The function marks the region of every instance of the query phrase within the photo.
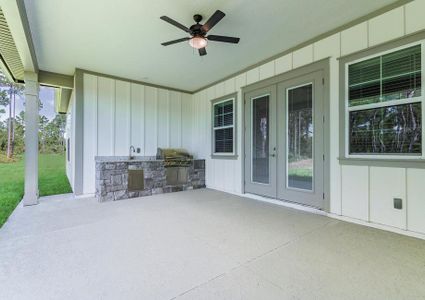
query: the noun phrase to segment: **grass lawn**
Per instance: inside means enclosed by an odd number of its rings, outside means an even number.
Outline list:
[[[313,176],[311,168],[294,168],[296,169],[291,169],[288,171],[288,175],[291,176],[303,177],[307,177],[311,178]]]
[[[0,227],[2,226],[22,198],[24,191],[24,160],[23,157],[15,162],[7,163],[0,163]],[[39,154],[39,188],[40,196],[44,196],[67,193],[71,193],[71,188],[67,179],[65,169],[65,154]]]

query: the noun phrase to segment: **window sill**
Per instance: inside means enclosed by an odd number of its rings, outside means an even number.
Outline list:
[[[236,160],[238,157],[238,155],[236,154],[211,154],[211,158],[214,159],[221,159],[232,160]]]
[[[404,159],[400,158],[399,159],[377,158],[354,158],[340,157],[338,158],[340,166],[341,165],[363,166],[382,167],[407,168],[414,168],[425,169],[425,159],[415,158],[408,158]]]

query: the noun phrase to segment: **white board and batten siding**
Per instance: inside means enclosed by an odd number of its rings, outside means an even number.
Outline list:
[[[114,79],[85,73],[83,86],[84,104],[84,133],[83,176],[84,180],[83,189],[83,194],[93,194],[95,190],[95,156],[128,156],[130,145],[142,149],[140,155],[152,156],[156,155],[157,147],[175,147],[192,148],[192,129],[191,116],[192,96],[188,94]]]
[[[71,187],[74,187],[75,171],[75,166],[73,162],[75,162],[75,143],[73,142],[75,139],[75,113],[76,115],[75,106],[75,90],[74,88],[71,94],[68,110],[67,112],[66,119],[65,138],[71,141],[69,144],[70,149],[67,148],[66,159],[66,174],[70,183]],[[68,143],[66,140],[66,145],[68,148]],[[69,156],[69,161],[68,159]]]
[[[194,150],[199,156],[207,159],[206,178],[208,187],[228,192],[241,193],[243,177],[242,170],[243,159],[241,154],[242,124],[242,100],[241,87],[291,70],[325,58],[330,58],[330,142],[330,211],[333,214],[394,227],[414,232],[425,233],[425,186],[424,182],[425,170],[415,169],[356,166],[343,166],[338,163],[339,149],[339,65],[338,58],[425,29],[425,19],[422,14],[425,10],[425,0],[416,0],[347,29],[252,69],[240,75],[226,80],[193,95],[192,103],[193,115],[193,140]],[[237,91],[237,146],[238,158],[234,160],[211,158],[211,100]],[[403,198],[403,210],[397,210],[393,208],[393,198]]]

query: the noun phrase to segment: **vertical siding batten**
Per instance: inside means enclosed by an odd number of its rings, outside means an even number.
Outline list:
[[[178,147],[179,131],[180,131],[178,127],[179,125],[179,121],[178,117],[179,113],[177,106],[179,99],[178,95],[174,92],[170,92],[169,99],[169,109],[170,121],[168,125],[169,137],[168,135],[169,140],[168,142],[170,147]]]
[[[217,187],[215,175],[216,174],[214,161],[211,157],[212,144],[208,150],[207,151],[208,155],[206,156],[207,160],[206,177],[207,186],[211,187],[212,188],[217,189]],[[214,85],[213,87],[208,88],[206,92],[208,105],[211,109],[211,103],[210,101],[216,98],[215,89]],[[207,122],[209,125],[208,132],[207,134],[210,140],[212,140],[212,133],[211,129],[213,120],[212,119],[212,112],[209,108],[210,113],[207,117]]]
[[[157,100],[155,101],[157,104],[156,112],[157,116],[157,139],[158,147],[162,147],[166,148],[169,147],[169,115],[170,117],[169,108],[169,94],[168,90],[158,89]]]
[[[98,77],[98,120],[97,124],[98,128],[98,152],[100,156],[114,155],[113,145],[114,143],[114,134],[113,136],[114,128],[114,111],[113,106],[114,101],[113,100],[115,92],[113,87],[114,83],[112,79],[102,77]]]
[[[116,96],[115,101],[115,134],[114,132],[115,143],[114,147],[115,151],[115,155],[120,156],[125,156],[129,154],[130,140],[129,133],[131,132],[130,125],[131,118],[130,109],[130,83],[116,80],[115,83]]]
[[[237,149],[238,157],[235,163],[235,177],[234,175],[235,192],[239,193],[243,193],[243,173],[244,153],[243,136],[244,132],[243,115],[244,100],[241,88],[245,86],[247,81],[246,77],[246,73],[237,76],[235,83],[235,87],[238,92],[237,97],[237,114],[236,116],[237,120],[236,125],[237,123]]]
[[[95,172],[95,164],[92,158],[97,155],[97,77],[95,76],[85,74],[83,77],[84,84],[83,85],[84,100],[83,105],[84,117],[83,123],[85,124],[84,129],[83,145],[84,149],[83,164],[83,176],[85,180],[83,182],[83,193],[88,194],[93,192],[90,187],[95,185],[95,176],[89,176]]]
[[[131,142],[130,144],[137,148],[141,149],[140,155],[144,155],[145,151],[144,150],[144,127],[145,123],[144,118],[144,86],[137,84],[132,83],[131,86]]]

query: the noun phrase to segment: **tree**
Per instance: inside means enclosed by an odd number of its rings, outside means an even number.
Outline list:
[[[9,114],[8,123],[7,153],[7,157],[11,158],[13,154],[14,142],[14,127],[16,100],[17,96],[22,96],[24,88],[21,84],[16,84],[13,82],[8,81],[4,75],[0,73],[0,87],[2,88],[0,96],[0,105],[6,108],[8,105]]]
[[[40,134],[40,151],[43,152],[55,153],[59,153],[64,151],[64,137],[66,122],[66,116],[57,114],[53,120],[46,122],[47,118],[42,116],[40,120],[40,128],[39,130]]]
[[[0,121],[0,151],[4,151],[6,149],[7,143],[7,127],[5,123],[5,122]]]
[[[14,130],[15,132],[14,148],[15,154],[20,154],[24,152],[25,148],[25,144],[24,139],[25,133],[24,112],[25,111],[21,111],[15,118]]]
[[[42,115],[43,116],[39,116],[39,126],[38,130],[39,142],[39,148],[41,152],[46,152],[46,144],[45,129],[49,122],[48,118],[46,116]]]
[[[3,150],[7,149],[8,142],[8,138],[6,122],[1,122],[0,135],[0,150],[4,151]],[[6,112],[5,108],[9,106],[10,102],[10,98],[9,98],[7,93],[6,90],[0,90],[0,106],[5,107],[1,109],[1,113],[5,115]]]
[[[6,91],[7,90],[0,90],[0,106],[3,106],[4,108],[0,109],[0,112],[1,114],[6,113],[5,107],[6,108],[8,106],[10,102],[10,100]]]
[[[15,154],[22,154],[25,150],[25,144],[24,140],[25,134],[25,124],[24,120],[25,114],[23,110],[16,115],[15,106],[16,102],[23,93],[23,86],[8,82],[6,78],[0,72],[0,114],[8,114],[0,120],[0,152],[5,151],[9,159]],[[64,151],[64,137],[66,122],[66,115],[56,115],[51,121],[45,116],[39,115],[39,148],[41,152],[54,153],[59,153]],[[39,98],[39,112],[44,107]],[[21,98],[24,106],[26,102]]]

